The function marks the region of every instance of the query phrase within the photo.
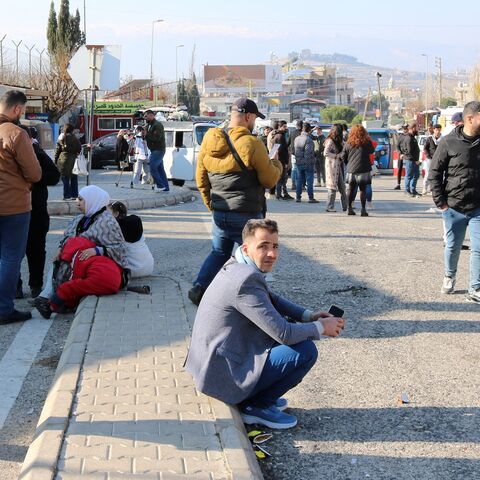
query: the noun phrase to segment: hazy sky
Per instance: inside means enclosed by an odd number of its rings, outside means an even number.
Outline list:
[[[353,55],[363,62],[379,66],[396,67],[420,71],[425,71],[426,60],[420,53],[428,54],[431,69],[435,55],[443,58],[445,70],[468,67],[480,59],[480,2],[476,0],[457,2],[451,0],[421,1],[356,0],[304,2],[277,0],[244,0],[240,2],[210,0],[85,0],[87,11],[87,43],[122,45],[122,75],[131,74],[138,78],[148,78],[150,70],[150,54],[153,19],[165,20],[155,25],[154,46],[154,73],[161,81],[175,78],[175,59],[176,45],[183,44],[178,50],[178,72],[188,74],[193,44],[196,43],[196,72],[200,70],[202,64],[247,63],[259,63],[269,59],[272,51],[281,57],[292,51],[308,48],[317,53],[343,53]],[[35,43],[39,49],[46,46],[45,33],[50,0],[0,0],[2,7],[0,37],[6,34],[4,47],[13,48],[12,40],[21,40],[29,46]],[[70,0],[71,11],[78,7],[83,18],[83,0]],[[58,12],[59,0],[55,0],[55,7]]]

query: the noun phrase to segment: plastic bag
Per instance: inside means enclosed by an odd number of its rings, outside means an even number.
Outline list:
[[[87,176],[89,175],[87,163],[87,160],[82,152],[77,156],[72,172],[74,175],[83,176]]]

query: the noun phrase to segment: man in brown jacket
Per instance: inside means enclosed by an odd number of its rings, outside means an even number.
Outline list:
[[[28,235],[31,205],[31,184],[40,180],[42,172],[27,133],[17,125],[25,110],[27,99],[23,92],[11,90],[5,93],[0,99],[0,324],[4,324],[31,319],[31,313],[17,311],[14,307],[14,301],[21,263],[25,253]]]
[[[227,135],[219,128],[211,128],[204,137],[197,162],[196,181],[204,202],[213,215],[212,232],[212,250],[204,262],[192,288],[187,295],[194,304],[198,305],[204,292],[223,265],[230,258],[235,243],[242,244],[242,230],[248,220],[254,218],[263,218],[265,210],[265,188],[271,188],[276,185],[282,173],[283,167],[277,158],[270,159],[262,141],[252,134],[256,118],[266,118],[259,111],[255,102],[247,98],[241,98],[236,100],[232,106],[231,119]],[[241,164],[236,160],[230,147],[229,141],[237,152]]]

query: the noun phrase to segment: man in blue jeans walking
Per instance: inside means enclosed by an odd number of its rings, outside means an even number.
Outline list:
[[[231,119],[228,129],[210,128],[203,139],[197,162],[196,181],[206,207],[213,213],[212,224],[212,250],[205,260],[188,294],[189,298],[195,305],[199,304],[204,292],[224,263],[230,258],[235,243],[240,244],[242,230],[246,222],[252,218],[264,218],[266,209],[265,196],[265,188],[273,188],[277,183],[284,168],[277,158],[270,159],[262,140],[252,134],[256,117],[266,118],[259,112],[256,103],[247,98],[239,98],[232,105]]]
[[[270,291],[265,279],[277,260],[279,243],[277,223],[268,219],[248,220],[243,231],[243,244],[237,250],[234,258],[224,265],[205,293],[196,315],[186,367],[193,376],[198,390],[227,403],[238,405],[244,423],[264,425],[271,428],[285,429],[293,427],[298,423],[295,416],[284,412],[288,405],[283,395],[300,383],[317,360],[317,348],[312,340],[318,340],[323,335],[336,338],[344,327],[344,320],[322,311],[314,312],[298,305]]]
[[[147,125],[147,132],[145,138],[149,151],[150,149],[149,164],[150,172],[155,182],[155,190],[161,192],[169,192],[169,186],[167,176],[164,168],[163,161],[166,149],[164,129],[163,125],[155,119],[155,113],[151,110],[147,110],[144,115]]]
[[[456,281],[457,266],[467,227],[469,227],[471,244],[470,265],[470,280],[467,301],[471,302],[480,303],[480,102],[474,101],[466,104],[463,111],[463,125],[459,125],[439,142],[433,157],[428,178],[431,186],[433,199],[437,207],[441,209],[445,227],[446,240],[444,257],[445,265],[445,274],[441,289],[442,293],[449,294],[454,292]]]
[[[31,319],[31,313],[17,311],[14,307],[14,302],[20,270],[21,262],[25,254],[28,235],[31,206],[31,185],[41,179],[42,172],[29,138],[26,132],[17,125],[25,110],[27,99],[23,92],[12,90],[5,93],[0,99],[0,324],[6,324]]]
[[[405,167],[405,194],[414,197],[420,196],[416,189],[416,187],[420,172],[420,149],[416,137],[418,130],[417,124],[415,122],[408,124],[408,131],[405,135],[402,143],[403,163]]]

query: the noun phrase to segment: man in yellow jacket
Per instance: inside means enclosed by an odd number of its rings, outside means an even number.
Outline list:
[[[198,305],[206,289],[225,262],[230,258],[235,243],[242,244],[242,229],[250,218],[263,218],[265,213],[265,188],[273,188],[280,178],[283,167],[278,158],[270,159],[262,141],[252,134],[256,117],[265,118],[259,111],[255,102],[247,98],[239,98],[232,104],[231,119],[228,129],[212,128],[205,134],[199,154],[196,173],[196,182],[205,204],[212,213],[212,251],[205,260],[194,283],[188,294],[189,298],[194,304]]]

